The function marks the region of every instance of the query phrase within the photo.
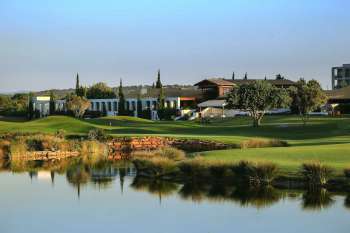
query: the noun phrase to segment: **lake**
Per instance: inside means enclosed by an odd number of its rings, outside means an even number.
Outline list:
[[[350,226],[350,197],[342,194],[329,193],[325,190],[295,191],[291,190],[279,190],[268,188],[259,190],[232,186],[223,184],[208,184],[201,182],[194,182],[186,184],[180,184],[136,177],[136,170],[127,163],[89,163],[79,162],[60,164],[36,164],[28,167],[6,166],[0,173],[0,213],[1,233],[24,233],[33,232],[37,233],[88,232],[114,232],[133,233],[138,232],[151,233],[177,233],[181,232],[202,233],[235,232],[304,233],[336,233],[349,232]]]

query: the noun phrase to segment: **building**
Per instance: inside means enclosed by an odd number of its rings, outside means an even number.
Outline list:
[[[279,88],[288,88],[296,83],[292,81],[287,79],[230,79],[216,78],[214,79],[206,79],[199,82],[195,84],[202,93],[202,96],[203,94],[205,100],[215,99],[220,98],[224,98],[228,92],[229,92],[236,86],[253,82],[259,80],[264,80]]]
[[[125,94],[125,109],[133,113],[134,116],[138,116],[138,110],[151,110],[151,119],[156,120],[157,116],[158,98],[160,89],[154,88],[139,88],[141,89],[136,89]],[[176,109],[178,114],[180,116],[185,114],[187,109],[194,109],[197,107],[197,103],[201,98],[201,92],[195,88],[176,88],[172,87],[170,88],[164,87],[165,104],[164,102],[165,108],[169,108]],[[109,116],[117,116],[118,114],[119,98],[114,98],[112,99],[89,99],[91,104],[88,110],[94,112],[104,112]],[[40,118],[49,115],[50,103],[50,97],[48,96],[33,97],[33,103],[34,109],[40,113]],[[60,100],[55,100],[55,111],[60,112],[67,112],[66,99],[62,99]]]
[[[343,64],[343,66],[337,67],[333,67],[332,70],[332,89],[338,89],[350,85],[350,64]]]
[[[342,88],[326,91],[325,91],[328,98],[328,104],[350,104],[350,85]]]
[[[34,111],[39,113],[41,118],[49,115],[50,111],[50,97],[48,96],[36,96],[35,98],[34,96],[32,100],[33,104],[33,109]]]

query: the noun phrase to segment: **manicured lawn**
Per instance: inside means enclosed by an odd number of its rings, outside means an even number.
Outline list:
[[[350,166],[350,117],[346,116],[341,118],[323,117],[311,117],[310,122],[305,126],[302,125],[300,119],[296,116],[266,116],[263,121],[263,125],[257,129],[250,126],[251,122],[249,118],[245,117],[240,117],[213,122],[209,124],[201,124],[197,122],[183,121],[174,122],[174,121],[155,122],[138,118],[130,117],[106,117],[97,119],[81,120],[63,116],[53,116],[47,118],[26,122],[13,122],[4,120],[0,122],[0,133],[9,132],[38,132],[53,133],[60,129],[66,130],[68,134],[86,134],[90,129],[97,128],[103,128],[108,133],[114,136],[135,136],[154,135],[175,137],[196,138],[215,140],[227,143],[237,144],[245,140],[256,138],[261,138],[278,139],[287,141],[291,146],[280,148],[237,149],[222,151],[214,151],[203,153],[206,159],[215,159],[236,162],[234,161],[245,160],[272,161],[279,164],[283,170],[295,172],[304,161],[321,161],[335,168],[339,171],[345,167]]]
[[[292,173],[297,173],[303,162],[320,162],[323,164],[327,165],[336,170],[337,174],[342,173],[344,168],[350,168],[350,142],[345,144],[340,144],[309,146],[293,146],[285,148],[281,147],[269,148],[239,149],[204,152],[200,153],[206,160],[220,160],[234,163],[243,160],[258,162],[262,162],[271,161],[277,164],[283,172]]]

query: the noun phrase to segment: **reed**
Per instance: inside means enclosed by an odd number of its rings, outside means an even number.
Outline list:
[[[324,165],[319,162],[308,162],[310,163],[305,163],[303,164],[301,169],[301,173],[306,180],[312,185],[318,185],[322,186],[326,184],[327,184],[328,181],[333,172],[333,170],[327,166]]]

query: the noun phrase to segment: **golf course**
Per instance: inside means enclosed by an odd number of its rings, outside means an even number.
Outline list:
[[[290,173],[297,172],[303,162],[320,162],[334,169],[340,173],[346,168],[350,168],[350,116],[337,117],[317,116],[311,117],[305,126],[298,116],[265,116],[260,127],[252,127],[250,117],[238,117],[229,119],[215,120],[204,124],[197,121],[153,121],[132,117],[105,117],[94,119],[80,119],[64,116],[51,116],[46,118],[30,121],[14,121],[6,118],[0,119],[0,135],[8,132],[53,133],[63,129],[67,135],[86,135],[91,129],[98,128],[104,129],[106,133],[114,137],[127,136],[145,136],[149,135],[156,136],[190,138],[217,141],[237,145],[236,149],[202,152],[198,153],[205,159],[212,161],[236,162],[243,160],[263,162],[272,162],[278,165],[281,170]],[[251,140],[271,140],[273,139],[280,140],[288,143],[288,147],[238,148],[241,143]]]

